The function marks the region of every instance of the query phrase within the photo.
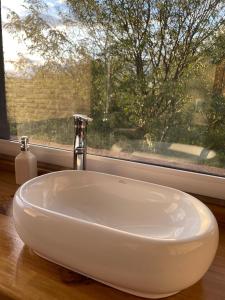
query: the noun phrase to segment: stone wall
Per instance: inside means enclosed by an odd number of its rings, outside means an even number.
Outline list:
[[[58,118],[64,118],[69,117],[76,112],[89,114],[90,108],[90,97],[91,77],[89,64],[85,64],[73,70],[73,72],[67,73],[63,71],[59,72],[47,71],[39,71],[34,75],[29,77],[29,76],[18,77],[10,75],[6,76],[6,93],[9,122],[23,123],[35,121],[39,121]]]

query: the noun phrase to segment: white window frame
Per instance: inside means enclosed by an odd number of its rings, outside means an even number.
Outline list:
[[[87,169],[89,170],[111,174],[135,179],[154,183],[171,187],[187,192],[216,198],[225,200],[225,178],[221,177],[181,170],[170,168],[123,160],[99,156],[93,155],[87,155]],[[37,145],[31,145],[31,150],[37,157],[38,161],[57,165],[72,168],[73,155],[72,151]],[[8,155],[15,156],[19,153],[19,142],[4,140],[0,139],[0,153]]]

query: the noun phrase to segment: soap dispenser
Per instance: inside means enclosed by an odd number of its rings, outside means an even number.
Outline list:
[[[27,136],[22,136],[20,140],[20,144],[21,152],[16,156],[15,161],[15,169],[16,183],[20,185],[27,181],[28,180],[37,176],[37,161],[36,156],[29,151],[29,140]]]

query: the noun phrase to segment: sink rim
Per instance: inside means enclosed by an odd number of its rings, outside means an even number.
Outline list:
[[[45,174],[34,178],[28,181],[21,186],[16,193],[16,194],[25,206],[37,210],[41,213],[45,212],[53,216],[57,216],[61,218],[66,219],[84,224],[98,227],[98,228],[119,233],[127,236],[128,235],[132,237],[146,240],[150,240],[155,243],[184,243],[189,241],[193,241],[206,238],[208,237],[209,233],[214,231],[216,226],[218,230],[217,222],[214,216],[210,210],[206,205],[196,198],[189,194],[174,188],[169,187],[153,183],[115,175],[99,172],[94,171],[72,170],[63,170]],[[113,227],[98,223],[93,221],[89,221],[75,216],[71,216],[63,213],[36,205],[26,200],[23,195],[23,190],[32,183],[37,182],[41,180],[46,177],[50,177],[59,174],[75,173],[76,172],[86,172],[94,174],[98,174],[106,176],[112,177],[123,180],[127,180],[139,183],[150,184],[150,186],[154,186],[180,193],[182,196],[182,194],[186,197],[190,198],[190,200],[197,202],[199,206],[204,208],[210,221],[208,227],[204,231],[199,234],[193,231],[193,235],[186,237],[179,236],[176,238],[164,238],[148,236],[134,233]],[[196,212],[199,213],[198,208],[193,206]]]

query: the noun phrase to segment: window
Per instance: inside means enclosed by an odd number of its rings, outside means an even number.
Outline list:
[[[189,0],[185,1],[128,1],[24,0],[12,1],[2,0],[2,22],[7,112],[10,128],[11,139],[16,139],[21,135],[29,135],[33,143],[71,150],[73,141],[73,126],[72,115],[76,112],[92,115],[93,121],[88,130],[88,153],[140,162],[166,166],[221,176],[225,176],[225,53],[224,6],[223,1],[214,0],[204,1]],[[0,102],[5,104],[3,92]]]

